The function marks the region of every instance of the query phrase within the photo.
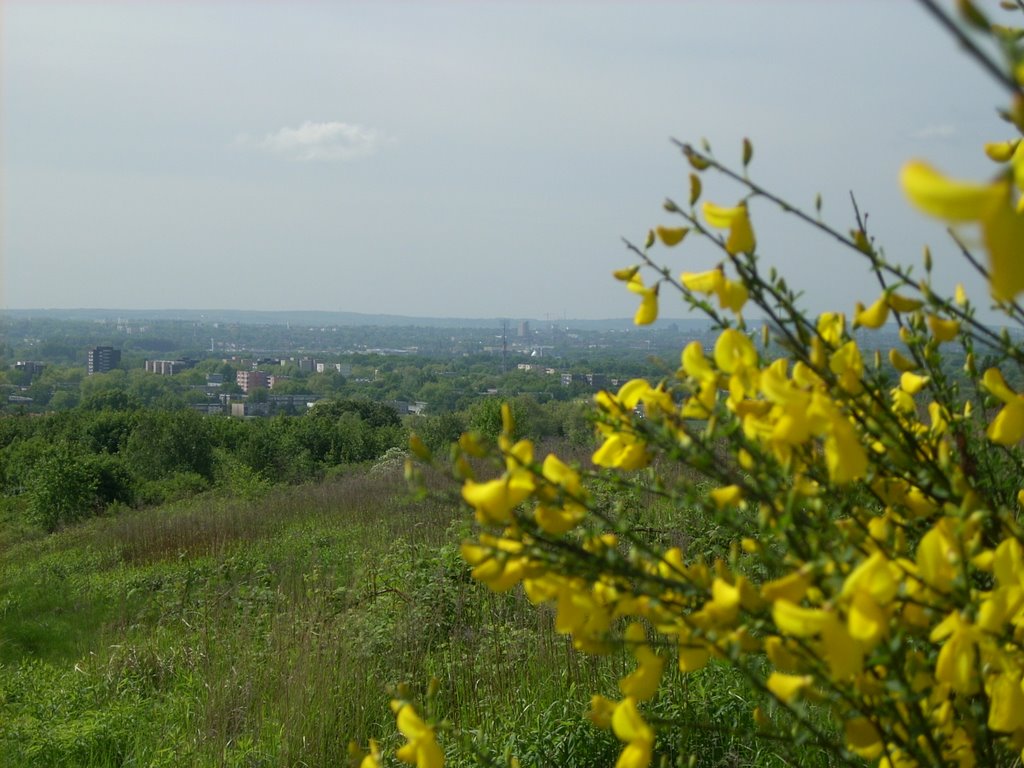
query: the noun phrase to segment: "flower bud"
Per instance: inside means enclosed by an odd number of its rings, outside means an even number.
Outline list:
[[[699,199],[702,191],[702,184],[700,178],[696,174],[692,173],[689,175],[690,187],[690,198],[689,196],[690,207],[694,206]]]

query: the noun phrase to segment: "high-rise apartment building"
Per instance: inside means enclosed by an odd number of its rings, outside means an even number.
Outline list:
[[[88,375],[92,375],[95,373],[103,373],[111,371],[120,364],[121,356],[121,351],[109,346],[99,346],[88,351]]]

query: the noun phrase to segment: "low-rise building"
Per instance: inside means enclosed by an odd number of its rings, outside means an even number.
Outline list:
[[[188,361],[182,360],[145,360],[145,371],[160,375],[172,375],[186,369],[191,367]]]
[[[14,365],[15,370],[26,373],[30,376],[34,376],[43,372],[45,365],[44,363],[33,361],[17,361]]]
[[[259,370],[241,370],[236,372],[236,383],[243,392],[248,393],[255,389],[264,389],[269,388],[269,377],[267,373]]]

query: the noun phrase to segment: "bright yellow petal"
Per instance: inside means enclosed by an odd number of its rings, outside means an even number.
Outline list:
[[[890,348],[888,355],[889,361],[896,369],[905,372],[915,370],[918,366],[914,361],[906,357],[895,348]]]
[[[890,307],[886,297],[884,294],[870,306],[865,309],[862,305],[858,303],[854,319],[855,326],[862,326],[873,329],[881,327],[887,320]]]
[[[749,298],[749,292],[743,282],[725,279],[721,288],[717,293],[720,305],[724,309],[728,309],[735,313],[739,313]]]
[[[841,484],[862,478],[866,472],[868,463],[867,454],[860,442],[852,425],[845,419],[839,418],[834,421],[832,430],[826,438],[824,445],[824,451],[830,478],[836,483]]]
[[[950,221],[980,221],[1006,196],[1000,185],[984,184],[951,180],[944,176],[929,165],[921,161],[913,161],[906,164],[901,171],[901,183],[905,192],[913,204],[926,213]]]
[[[1005,672],[996,676],[991,685],[989,694],[990,700],[990,707],[988,721],[989,728],[1002,732],[1011,732],[1024,728],[1024,692],[1022,692],[1020,674],[1015,675]]]
[[[801,607],[790,601],[783,599],[774,601],[772,612],[775,623],[781,632],[792,637],[811,637],[817,635],[830,622],[835,621],[835,614],[821,609]]]
[[[1018,397],[1004,407],[993,420],[986,431],[986,435],[991,441],[1001,445],[1013,446],[1024,439],[1024,398]]]
[[[704,647],[700,646],[688,645],[680,643],[678,651],[678,663],[680,671],[685,672],[695,671],[704,667],[710,659],[710,652]]]
[[[632,697],[639,701],[646,701],[654,696],[659,686],[664,665],[664,660],[648,648],[644,646],[637,649],[638,667],[631,673],[619,681],[620,690],[624,696]]]
[[[910,372],[905,372],[901,375],[900,382],[900,388],[904,391],[911,395],[915,395],[919,393],[929,381],[931,377],[918,375]]]
[[[842,340],[842,336],[845,330],[845,315],[841,313],[826,312],[819,315],[817,322],[817,329],[823,340],[831,346],[838,346]]]
[[[723,284],[725,278],[721,269],[713,269],[704,272],[696,273],[684,272],[680,277],[680,281],[684,287],[693,292],[708,294],[716,292],[720,290]]]
[[[719,370],[728,373],[741,369],[755,366],[757,362],[757,355],[755,347],[749,338],[740,331],[730,328],[723,330],[716,341],[714,352],[714,359]]]
[[[864,651],[860,643],[852,637],[847,627],[837,620],[827,624],[822,631],[822,641],[825,659],[829,666],[830,673],[835,680],[845,680],[860,674],[863,670],[864,658]]]
[[[856,592],[849,606],[847,627],[851,637],[863,643],[870,648],[874,646],[885,634],[887,627],[887,615],[870,594],[863,592]]]
[[[955,691],[965,694],[974,693],[978,688],[978,678],[975,661],[976,649],[969,627],[960,626],[944,642],[936,660],[935,675],[936,681],[947,684]]]
[[[698,341],[691,341],[684,349],[681,356],[681,361],[683,369],[687,375],[699,380],[714,379],[715,373],[708,360],[703,353],[703,345]]]
[[[922,300],[909,298],[893,292],[888,294],[887,299],[888,304],[891,309],[898,312],[911,312],[923,307]]]
[[[741,216],[745,215],[745,206],[725,207],[716,205],[706,200],[701,207],[706,220],[710,226],[721,229],[725,229],[731,227],[736,219]]]
[[[756,246],[756,241],[746,206],[740,206],[742,213],[733,220],[725,246],[728,253],[732,255],[753,252]]]
[[[428,728],[423,721],[416,713],[411,705],[406,704],[397,709],[397,727],[402,735],[411,740],[417,739],[422,737]]]
[[[721,509],[738,504],[742,499],[743,495],[742,488],[734,484],[727,486],[714,489],[710,491],[709,495],[717,508]]]
[[[984,242],[989,254],[989,274],[991,295],[998,300],[1014,300],[1024,289],[1024,214],[1014,211],[1007,194],[1004,200],[982,224],[982,231]]]
[[[764,599],[772,602],[782,599],[789,601],[794,604],[803,599],[811,583],[811,576],[807,571],[797,570],[785,576],[766,583],[761,588],[761,594]]]
[[[616,706],[612,718],[612,726],[615,734],[620,740],[628,742],[643,741],[653,743],[654,734],[650,727],[645,723],[636,706],[636,700],[630,697],[626,697]]]
[[[992,367],[986,370],[982,377],[983,386],[991,393],[1004,403],[1010,403],[1017,399],[1018,395],[1006,384],[1001,372],[998,368]]]
[[[617,703],[599,694],[596,694],[591,697],[590,708],[586,714],[587,718],[598,727],[606,729],[611,728],[613,714]]]
[[[635,325],[647,325],[652,323],[657,319],[658,311],[658,299],[656,290],[651,290],[643,294],[641,303],[636,312],[634,318]]]
[[[932,335],[937,341],[942,342],[952,341],[957,335],[960,329],[960,324],[959,320],[942,318],[936,315],[929,314],[926,319],[930,331]]]
[[[790,675],[777,672],[773,672],[769,677],[767,684],[768,690],[783,702],[788,703],[795,699],[802,691],[811,685],[813,679],[808,675]]]
[[[848,746],[861,757],[867,760],[873,760],[881,754],[883,746],[879,732],[870,721],[863,717],[859,717],[847,721],[844,726],[844,732]]]
[[[842,589],[842,597],[851,597],[860,592],[868,594],[882,605],[889,604],[897,594],[898,586],[888,560],[881,551],[877,551],[861,563],[847,576]]]

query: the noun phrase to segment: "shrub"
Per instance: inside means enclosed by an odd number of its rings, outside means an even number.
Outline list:
[[[668,291],[711,319],[719,331],[711,350],[690,342],[675,373],[655,382],[637,379],[595,397],[600,445],[588,470],[535,454],[530,440],[517,440],[512,410],[504,407],[496,441],[484,430],[462,437],[454,467],[479,528],[461,547],[474,578],[498,592],[522,586],[532,603],[553,607],[555,627],[589,655],[626,647],[636,661],[613,698],[595,694],[588,717],[620,741],[619,768],[644,768],[691,725],[663,706],[664,687],[679,684],[668,663],[687,676],[714,665],[735,671],[748,717],[732,726],[798,762],[810,751],[836,765],[1017,765],[1024,738],[1024,533],[1019,522],[1024,396],[1015,390],[1024,362],[1020,333],[988,327],[962,288],[947,297],[933,287],[931,254],[926,250],[922,278],[884,256],[856,211],[851,228],[833,226],[759,186],[749,175],[753,146],[745,140],[738,170],[715,158],[709,146],[678,145],[692,169],[687,202],[666,201],[664,209],[677,220],[651,231],[643,247],[629,245],[637,263],[614,274],[640,301],[635,323],[652,323]],[[1024,146],[1019,137],[984,148],[999,167],[992,182],[952,182],[920,160],[906,164],[901,181],[911,201],[925,212],[978,230],[986,265],[954,230],[955,247],[989,283],[994,308],[1019,332],[1024,311],[1015,300],[1024,289]],[[808,315],[783,277],[764,265],[752,222],[772,209],[794,215],[864,260],[879,280],[880,296],[852,311]],[[968,2],[961,2],[962,28],[925,0],[1013,95],[1005,116],[1017,135],[1024,131],[1024,52],[1020,32],[993,24]],[[706,517],[729,542],[719,558],[656,539],[614,499],[639,493]],[[397,757],[420,765],[439,766],[438,727],[402,698],[392,703],[407,740]],[[718,249],[719,263],[677,277],[652,254],[698,238]],[[734,206],[704,200],[704,187],[722,176],[746,190]],[[870,335],[891,321],[900,341],[887,350]],[[972,30],[993,44],[979,47],[967,33]],[[1003,53],[1001,63],[988,59],[988,49]],[[598,479],[613,497],[593,491]]]

